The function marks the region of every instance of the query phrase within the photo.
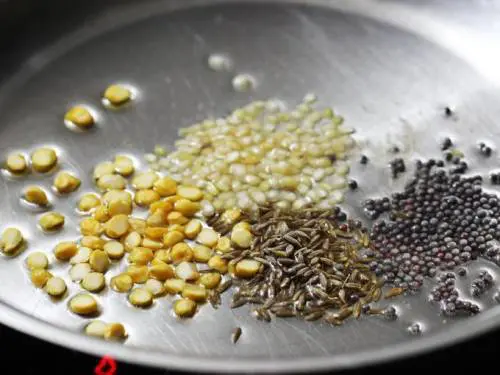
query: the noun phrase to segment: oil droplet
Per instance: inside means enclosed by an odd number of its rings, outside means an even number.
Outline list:
[[[232,81],[232,85],[234,90],[240,92],[246,92],[252,90],[255,86],[255,80],[251,75],[247,74],[239,74],[234,77]]]
[[[231,67],[232,64],[230,59],[227,55],[216,53],[212,54],[208,57],[208,66],[213,70],[217,72],[228,71]]]
[[[412,323],[407,329],[409,334],[413,335],[414,336],[419,335],[422,333],[422,329],[419,323]]]
[[[393,321],[397,319],[398,316],[396,308],[393,306],[389,306],[384,310],[383,314],[384,318],[389,321]]]
[[[500,303],[500,290],[499,290],[494,294],[493,299],[496,301],[494,302]]]

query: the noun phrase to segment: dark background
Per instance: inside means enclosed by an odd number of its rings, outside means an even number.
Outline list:
[[[0,324],[0,359],[2,366],[0,373],[5,373],[10,368],[9,374],[36,375],[46,374],[57,375],[94,375],[99,358],[62,348],[20,333]],[[473,370],[482,373],[493,370],[492,374],[497,372],[500,359],[495,355],[500,354],[500,329],[473,340],[428,354],[382,365],[354,370],[338,372],[337,374],[347,375],[374,374],[380,373],[387,374],[397,373],[404,374],[408,371],[420,371],[424,370],[431,371],[433,375],[442,370],[445,375],[469,373]],[[154,369],[131,365],[118,361],[116,375],[154,375],[179,374],[179,372]]]

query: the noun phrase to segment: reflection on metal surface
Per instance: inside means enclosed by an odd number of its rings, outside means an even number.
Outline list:
[[[2,155],[14,149],[28,153],[39,145],[57,145],[63,168],[78,175],[84,181],[78,193],[65,197],[53,197],[54,208],[67,214],[68,222],[61,236],[45,236],[35,227],[39,213],[27,211],[18,198],[22,188],[35,181],[49,191],[50,179],[35,176],[25,179],[2,177],[0,185],[0,227],[18,225],[30,244],[28,252],[15,259],[0,258],[0,273],[4,276],[0,285],[0,320],[20,330],[66,346],[98,354],[108,353],[123,360],[159,366],[201,370],[228,371],[251,369],[257,371],[286,371],[349,367],[392,358],[450,343],[496,325],[500,316],[496,307],[467,322],[442,322],[434,306],[424,302],[426,293],[396,303],[399,320],[362,319],[338,328],[292,320],[278,320],[270,325],[254,320],[244,308],[232,311],[227,308],[229,296],[223,298],[224,307],[215,311],[206,305],[193,321],[179,321],[168,313],[172,300],[160,299],[147,311],[134,310],[122,296],[105,289],[99,296],[103,321],[122,321],[131,335],[125,345],[97,341],[80,334],[86,321],[67,312],[65,302],[55,304],[31,286],[22,260],[30,251],[43,250],[50,253],[56,242],[76,238],[77,217],[73,211],[79,195],[91,190],[90,173],[93,165],[116,154],[133,152],[138,158],[159,142],[172,147],[178,128],[210,116],[220,115],[255,99],[277,98],[292,105],[312,90],[324,104],[333,105],[346,117],[346,123],[358,130],[358,142],[364,146],[371,161],[369,169],[354,163],[352,173],[361,186],[349,196],[345,206],[357,206],[360,199],[401,187],[403,181],[392,182],[385,169],[387,141],[400,143],[405,157],[439,155],[438,140],[447,133],[466,149],[477,138],[500,141],[498,75],[493,66],[499,66],[499,35],[484,33],[473,23],[456,25],[452,16],[428,4],[420,9],[416,2],[371,1],[366,0],[328,1],[225,2],[191,1],[128,2],[127,6],[106,9],[86,26],[36,54],[9,81],[0,86],[0,147]],[[102,108],[99,95],[112,82],[126,82],[141,91],[136,100],[122,111],[114,112]],[[87,103],[98,115],[97,128],[85,133],[69,132],[61,120],[67,108],[76,103]],[[235,93],[230,81],[237,72],[251,72],[259,84],[254,91]],[[220,50],[229,55],[232,65],[230,70],[216,73],[207,66],[207,57]],[[245,338],[234,345],[228,338],[235,325],[244,328]],[[499,163],[494,157],[481,167],[473,158],[470,166],[484,172]],[[442,109],[449,104],[457,111],[457,118],[453,121],[442,116]],[[415,337],[408,334],[407,326],[418,321],[424,333]],[[53,262],[52,272],[66,277],[66,266]],[[495,305],[488,291],[481,302],[487,308]],[[106,276],[110,278],[121,270],[115,266]],[[67,280],[72,295],[79,287]],[[473,15],[476,8],[471,5],[465,11]],[[492,267],[488,263],[473,266]],[[498,269],[490,269],[498,277]]]

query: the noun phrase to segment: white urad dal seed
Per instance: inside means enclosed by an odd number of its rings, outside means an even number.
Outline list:
[[[225,71],[229,70],[231,66],[231,62],[228,56],[227,56],[223,54],[216,53],[212,53],[208,58],[208,66],[213,70],[218,72]]]
[[[237,74],[232,80],[232,85],[234,90],[240,92],[246,92],[252,90],[255,86],[255,80],[251,75],[247,74]]]

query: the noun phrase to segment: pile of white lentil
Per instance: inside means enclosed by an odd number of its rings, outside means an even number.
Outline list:
[[[234,111],[228,117],[205,121],[180,130],[181,139],[175,143],[176,150],[168,154],[162,147],[155,148],[155,153],[145,156],[152,169],[166,171],[178,182],[199,187],[204,192],[208,213],[237,207],[246,210],[256,210],[258,206],[270,202],[283,209],[297,209],[313,206],[320,208],[331,207],[343,201],[343,190],[347,185],[348,165],[345,160],[354,143],[351,136],[352,130],[343,127],[343,118],[335,114],[331,108],[320,110],[314,108],[315,97],[309,94],[301,104],[291,111],[285,111],[278,101],[255,102]]]

